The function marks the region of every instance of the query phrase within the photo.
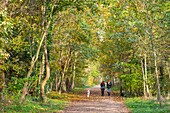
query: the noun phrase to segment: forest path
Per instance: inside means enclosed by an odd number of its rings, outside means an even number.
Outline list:
[[[74,100],[71,102],[69,104],[65,109],[65,110],[58,112],[61,113],[130,113],[130,112],[125,105],[123,101],[122,97],[118,96],[118,94],[112,92],[111,95],[112,96],[107,96],[107,92],[105,89],[105,95],[103,96],[101,96],[100,86],[94,86],[96,87],[88,88],[87,88],[85,92],[81,96],[83,97],[79,100]],[[86,91],[89,90],[90,90],[90,97],[87,97],[86,95]]]

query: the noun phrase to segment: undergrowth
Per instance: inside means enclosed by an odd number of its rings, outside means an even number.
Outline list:
[[[0,111],[2,113],[40,113],[44,112],[42,113],[47,112],[56,112],[63,109],[67,102],[68,101],[63,100],[51,99],[49,99],[47,103],[38,102],[32,101],[28,101],[28,99],[25,103],[21,104],[12,104],[6,105],[4,104],[2,109]]]
[[[28,96],[27,97],[24,103],[22,104],[19,103],[20,98],[20,95],[16,96],[7,97],[5,101],[0,100],[0,113],[50,113],[55,112],[55,113],[59,111],[64,109],[68,102],[72,100],[78,100],[82,98],[78,95],[81,94],[83,94],[84,90],[84,88],[74,88],[70,93],[66,93],[58,94],[59,93],[54,91],[47,94],[48,100],[48,102],[44,103],[41,102],[39,98]]]

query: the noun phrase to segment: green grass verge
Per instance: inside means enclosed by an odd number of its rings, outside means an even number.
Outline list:
[[[10,103],[6,102],[1,102],[0,100],[0,113],[53,113],[53,112],[55,113],[59,111],[64,109],[69,101],[72,99],[79,99],[78,93],[79,94],[83,94],[84,92],[84,88],[76,88],[69,93],[62,93],[61,95],[56,92],[49,92],[51,93],[47,94],[48,100],[49,101],[45,103],[39,102],[41,101],[37,98],[34,98],[30,96],[28,96],[26,100],[23,104],[19,104],[19,98],[15,97],[16,98],[11,100],[14,100]]]
[[[48,99],[50,100],[46,103],[36,102],[32,101],[28,101],[23,104],[19,105],[21,104],[16,105],[18,104],[12,105],[6,105],[2,107],[1,108],[0,112],[3,113],[51,113],[56,112],[65,108],[63,107],[66,105],[67,101],[54,99]]]
[[[170,102],[166,102],[165,104],[165,101],[162,107],[160,107],[160,105],[156,102],[158,101],[152,100],[145,100],[141,98],[126,98],[125,101],[125,103],[127,106],[132,112],[133,113],[170,113],[170,105],[167,104]]]

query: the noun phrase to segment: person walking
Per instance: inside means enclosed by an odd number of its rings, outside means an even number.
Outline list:
[[[105,84],[105,82],[103,80],[100,85],[101,87],[101,96],[104,96]]]
[[[107,85],[107,91],[109,97],[110,95],[112,84],[110,81],[111,80],[108,80]]]

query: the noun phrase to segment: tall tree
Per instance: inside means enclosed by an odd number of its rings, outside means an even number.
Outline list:
[[[47,23],[44,30],[42,32],[42,36],[40,44],[37,50],[37,52],[35,56],[33,57],[30,68],[28,72],[26,77],[29,78],[32,72],[32,70],[34,66],[37,61],[39,56],[40,50],[43,44],[44,41],[45,43],[45,39],[48,33],[49,27],[50,27],[53,15],[54,11],[53,13],[55,5],[56,1],[57,0],[53,0],[55,1],[52,1],[52,5],[51,10],[49,16],[50,18]],[[21,102],[23,102],[27,93],[27,89],[28,81],[26,81],[24,85],[21,99]],[[49,76],[49,65],[47,61],[48,61],[47,52],[45,49],[46,54],[45,52],[45,56],[46,56],[45,58],[46,63],[47,67],[46,66],[47,70],[47,80]],[[45,79],[44,84],[45,86],[46,81]]]

